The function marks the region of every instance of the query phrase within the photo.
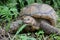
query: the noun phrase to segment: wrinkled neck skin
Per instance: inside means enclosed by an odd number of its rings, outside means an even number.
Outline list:
[[[43,31],[47,34],[55,34],[60,35],[60,29],[57,28],[51,25],[45,20],[41,20],[40,24],[40,28],[44,30]]]
[[[41,28],[44,30],[46,27],[44,24],[46,24],[46,23],[50,25],[51,25],[50,22],[44,19],[35,19],[35,23],[34,23],[31,25],[29,26],[32,26],[33,29],[38,30]],[[42,24],[43,26],[44,27],[41,26]],[[44,23],[41,23],[42,22]],[[48,26],[48,28],[49,28],[49,27]]]
[[[38,23],[35,19],[35,23],[31,24],[29,24],[27,25],[32,27],[31,28],[33,31],[41,29],[40,28],[40,23]]]

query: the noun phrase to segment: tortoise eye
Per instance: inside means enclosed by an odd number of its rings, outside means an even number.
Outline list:
[[[31,19],[27,18],[26,21],[27,19],[27,21]]]
[[[23,20],[28,21],[31,19],[27,18]]]

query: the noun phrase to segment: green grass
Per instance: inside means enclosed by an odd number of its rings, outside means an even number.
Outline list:
[[[22,8],[25,7],[26,5],[29,5],[36,2],[36,3],[45,3],[45,4],[48,4],[51,5],[54,9],[56,11],[56,13],[58,15],[58,18],[57,21],[58,21],[58,24],[57,27],[60,27],[59,23],[60,23],[60,0],[45,0],[44,2],[43,0],[36,0],[36,1],[35,0],[26,0],[26,1],[23,1],[23,0],[0,0],[0,25],[2,27],[3,24],[6,27],[7,31],[9,29],[10,22],[12,22],[12,21],[16,20],[17,17],[18,17],[19,14],[20,14],[20,11]],[[28,39],[28,40],[36,40],[36,39],[39,39],[40,40],[42,39],[42,37],[44,37],[44,32],[42,31],[41,30],[39,32],[36,32],[36,35],[39,36],[38,38],[34,38],[35,37],[27,36],[26,34],[18,34],[20,31],[18,31],[18,33],[15,34],[16,36],[15,37],[16,37],[16,40],[22,39],[22,40],[27,40]],[[50,38],[53,40],[53,38],[57,40],[60,40],[60,36],[56,36],[56,35],[50,35]],[[19,30],[23,29],[23,28],[20,28]],[[41,36],[40,34],[42,34]],[[13,39],[14,39],[14,36]],[[30,38],[32,38],[30,39]],[[9,23],[9,24],[8,24]],[[17,34],[17,35],[16,34]]]
[[[14,36],[11,40],[14,40],[15,37],[26,27],[26,24],[24,25],[18,29],[18,30]]]

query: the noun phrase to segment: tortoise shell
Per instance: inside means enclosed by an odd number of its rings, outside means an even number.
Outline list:
[[[57,16],[55,11],[52,7],[47,4],[44,4],[34,3],[32,4],[27,6],[22,9],[20,13],[20,16],[31,16],[35,18],[42,18],[48,20],[49,20],[50,24],[53,26],[55,26],[56,22],[56,18]]]

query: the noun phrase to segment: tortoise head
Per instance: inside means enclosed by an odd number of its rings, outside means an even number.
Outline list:
[[[39,29],[39,25],[37,25],[38,23],[37,22],[33,17],[29,16],[23,16],[22,18],[23,22],[29,26],[30,26],[31,30],[34,30],[32,31],[37,30]]]
[[[30,16],[23,16],[22,19],[25,24],[33,25],[37,23],[36,22],[34,18]]]

